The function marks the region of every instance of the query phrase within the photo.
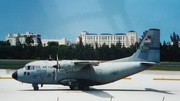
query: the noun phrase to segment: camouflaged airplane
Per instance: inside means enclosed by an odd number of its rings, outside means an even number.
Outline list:
[[[44,60],[36,61],[28,63],[22,68],[16,71],[12,74],[12,77],[17,80],[24,83],[30,83],[34,89],[35,90],[39,90],[38,84],[42,86],[41,87],[45,84],[58,84],[66,86],[69,86],[71,90],[88,90],[90,86],[107,84],[124,78],[129,76],[147,69],[159,63],[160,61],[160,30],[158,29],[149,29],[143,39],[136,52],[131,56],[126,58],[118,59],[102,63],[98,61],[78,60],[66,60],[58,61],[58,57],[57,56],[57,61],[52,61]]]

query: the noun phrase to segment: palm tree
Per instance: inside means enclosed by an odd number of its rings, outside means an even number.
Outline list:
[[[32,37],[33,36],[28,36],[26,39],[26,44],[29,46],[34,43],[34,41]]]
[[[177,56],[178,56],[179,51],[178,46],[178,42],[180,41],[179,36],[180,35],[177,35],[174,31],[172,35],[170,35],[171,40],[173,43],[173,47],[172,47],[170,52],[172,53],[171,56],[172,57],[172,61],[179,61]]]
[[[37,40],[38,46],[42,46],[42,42],[39,34]]]
[[[173,47],[178,47],[178,43],[180,40],[179,35],[174,32],[173,31],[173,35],[170,35],[170,38],[173,43]]]

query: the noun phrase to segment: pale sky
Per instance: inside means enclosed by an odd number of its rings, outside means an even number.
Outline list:
[[[170,35],[174,32],[180,35],[180,0],[0,0],[0,40],[5,41],[5,37],[9,33],[13,34],[18,33],[24,33],[28,31],[41,34],[42,39],[57,39],[67,38],[68,40],[75,41],[82,31],[86,31],[90,33],[95,33],[99,34],[104,33],[109,33],[113,34],[118,33],[125,33],[128,31],[133,30],[137,32],[139,37],[142,35],[143,31],[147,30],[151,28],[159,28],[161,32],[161,42],[166,41],[170,41]]]

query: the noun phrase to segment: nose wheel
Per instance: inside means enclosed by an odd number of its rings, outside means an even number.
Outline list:
[[[39,90],[38,84],[32,84],[32,85],[34,89],[35,90]]]

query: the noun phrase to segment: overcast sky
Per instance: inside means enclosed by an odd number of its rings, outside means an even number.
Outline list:
[[[56,39],[67,38],[68,40],[75,41],[82,31],[86,31],[90,33],[95,33],[99,34],[104,33],[109,33],[113,34],[118,33],[125,33],[128,31],[133,30],[137,32],[139,37],[142,35],[143,31],[147,30],[150,28],[159,28],[161,32],[161,42],[166,41],[170,41],[170,35],[174,32],[180,35],[180,0],[0,0],[0,40],[5,41],[5,37],[9,33],[13,34],[18,33],[24,33],[28,31],[41,34],[42,39]]]

